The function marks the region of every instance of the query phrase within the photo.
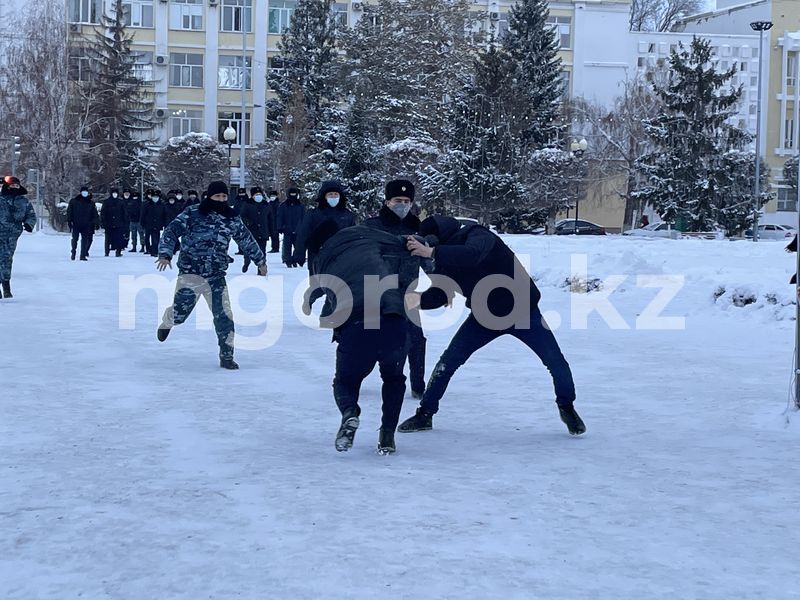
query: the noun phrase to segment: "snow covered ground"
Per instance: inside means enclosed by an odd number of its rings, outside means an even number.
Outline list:
[[[90,262],[69,262],[66,236],[38,234],[22,237],[15,261],[14,298],[0,304],[0,599],[181,599],[456,598],[623,599],[798,598],[799,414],[785,415],[794,341],[793,289],[788,284],[794,260],[779,243],[508,236],[516,251],[529,254],[547,313],[576,377],[579,409],[589,430],[582,438],[570,438],[557,416],[546,371],[518,341],[501,339],[480,352],[454,377],[431,432],[397,436],[398,454],[386,458],[374,454],[379,414],[379,377],[374,373],[364,384],[362,425],[351,453],[337,454],[332,445],[339,418],[330,391],[334,350],[329,333],[301,325],[292,308],[294,289],[302,289],[303,270],[286,270],[272,253],[267,319],[285,314],[277,345],[237,351],[238,373],[218,369],[214,331],[189,320],[160,345],[154,337],[159,314],[155,292],[140,292],[134,310],[119,276],[155,275],[152,259],[141,254],[102,258],[102,237],[96,240]],[[619,316],[609,324],[594,313],[581,329],[581,304],[605,292],[572,293],[562,284],[585,255],[588,279],[626,276],[610,298]],[[685,282],[661,316],[685,318],[683,329],[664,329],[644,311],[660,289],[637,286],[637,275],[661,276],[639,284]],[[454,326],[428,332],[430,369],[454,332]],[[264,293],[250,288],[236,302],[238,316],[263,310]],[[239,328],[241,342],[256,346],[263,324]],[[232,287],[264,281],[241,278],[241,256],[231,268]],[[168,301],[173,279],[159,284]],[[417,404],[408,397],[404,417]]]

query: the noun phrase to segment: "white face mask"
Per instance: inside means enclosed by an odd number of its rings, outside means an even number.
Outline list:
[[[396,214],[401,220],[405,218],[409,213],[411,208],[411,203],[399,203],[401,204],[396,204],[390,207],[390,210]]]
[[[336,197],[331,197],[327,198],[327,202],[330,207],[336,207],[339,203],[340,199],[339,196],[334,196]]]
[[[82,190],[81,195],[83,198],[87,198],[89,194],[87,191],[83,191]]]
[[[183,197],[183,195],[181,194],[177,194],[176,196],[177,200],[181,200]]]
[[[159,200],[160,199],[159,196],[152,196],[151,198],[153,202],[157,203]]]
[[[116,198],[115,199],[118,197],[118,193],[115,192],[111,194],[112,198]]]
[[[269,198],[268,198],[270,202],[272,202],[276,200],[277,198],[277,196],[269,196]]]
[[[261,194],[257,194],[254,196],[254,200],[259,203],[263,201],[263,197]]]
[[[124,194],[123,193],[123,198],[127,200],[128,199],[130,199],[130,194],[126,194],[128,193]]]

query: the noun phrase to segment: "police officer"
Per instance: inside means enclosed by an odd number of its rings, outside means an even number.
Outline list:
[[[128,218],[129,234],[131,245],[129,252],[136,252],[137,244],[141,239],[141,252],[144,252],[144,232],[140,224],[141,210],[141,198],[137,192],[133,192],[128,188],[124,188],[122,196],[126,207],[126,213]]]
[[[6,176],[0,188],[0,289],[1,287],[0,298],[12,298],[10,283],[13,259],[18,239],[23,229],[30,233],[36,224],[36,216],[32,206],[25,196],[28,192],[21,184],[19,179],[14,176]]]
[[[305,207],[300,198],[300,189],[293,187],[287,191],[287,199],[278,208],[278,213],[277,222],[278,232],[283,235],[282,256],[282,261],[287,267],[292,268],[298,265],[293,260],[294,247],[297,231],[305,215]]]
[[[269,253],[279,253],[279,235],[277,222],[279,206],[281,204],[278,191],[274,190],[270,190],[267,195],[267,206],[269,210],[268,235],[270,242],[270,248]],[[251,188],[251,198],[253,193]]]
[[[166,211],[161,196],[161,192],[155,188],[148,191],[148,197],[143,201],[140,222],[145,232],[145,242],[146,252],[155,257],[158,253],[159,240],[161,235],[161,231],[166,224]]]
[[[71,245],[71,260],[75,260],[78,242],[80,238],[80,261],[87,261],[95,230],[99,229],[100,220],[92,195],[87,186],[82,186],[79,194],[70,200],[67,212],[67,221],[72,234]]]
[[[105,256],[109,256],[110,251],[114,250],[117,257],[122,256],[122,251],[127,245],[126,238],[129,228],[126,205],[123,199],[119,197],[119,190],[116,188],[111,188],[109,197],[104,200],[102,206],[100,213],[101,222],[104,229],[104,242]]]
[[[242,220],[252,235],[261,251],[266,253],[266,246],[269,235],[271,216],[271,210],[260,187],[253,187],[250,191],[251,195],[249,199],[243,202],[240,208]],[[251,261],[248,256],[245,256],[242,271],[243,273],[247,272]]]
[[[178,262],[179,273],[173,305],[166,310],[157,332],[158,341],[165,341],[173,326],[185,322],[202,294],[211,309],[219,346],[220,367],[231,370],[240,368],[233,358],[234,350],[234,326],[225,276],[229,263],[227,252],[231,237],[239,244],[246,256],[258,265],[258,274],[266,277],[267,267],[265,256],[239,217],[228,204],[228,188],[224,182],[216,181],[209,185],[207,196],[198,206],[189,207],[167,226],[161,239],[157,263],[159,272],[169,267],[180,237],[183,243]]]

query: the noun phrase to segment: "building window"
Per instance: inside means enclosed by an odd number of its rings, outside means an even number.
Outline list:
[[[786,77],[786,86],[790,87],[794,87],[796,82],[797,62],[797,54],[788,54]]]
[[[509,24],[507,15],[502,14],[500,19],[498,21],[498,31],[497,33],[498,39],[502,39],[508,34],[509,28]]]
[[[223,0],[221,27],[221,31],[226,32],[240,32],[244,31],[248,32],[252,32],[252,5],[251,0]]]
[[[203,110],[189,109],[179,109],[171,111],[170,120],[170,134],[173,138],[185,135],[191,132],[203,132],[202,124],[203,114]]]
[[[567,49],[571,48],[571,17],[563,17],[549,16],[546,23],[551,26],[561,49]],[[655,48],[654,44],[650,44],[648,51],[650,52],[654,52]]]
[[[203,87],[204,56],[201,54],[179,53],[170,53],[170,86],[177,87]]]
[[[172,0],[170,7],[170,26],[172,29],[195,30],[203,30],[203,0]]]
[[[149,51],[136,51],[134,56],[133,73],[136,78],[143,82],[154,82],[153,59],[153,53]]]
[[[560,77],[562,88],[562,96],[565,98],[569,98],[570,94],[570,85],[571,73],[568,71],[561,71]]]
[[[290,22],[296,7],[296,1],[292,0],[277,0],[274,2],[270,2],[270,6],[268,16],[268,33],[280,34],[289,27]]]
[[[743,72],[747,72],[747,63],[745,62],[741,62],[739,71],[745,73]]]
[[[789,119],[785,121],[785,138],[784,149],[790,149],[794,148],[794,123],[793,119]]]
[[[218,87],[228,89],[241,89],[243,76],[246,84],[246,89],[251,89],[251,57],[247,57],[243,67],[242,55],[220,55],[219,59],[218,78]]]
[[[242,139],[242,112],[218,112],[218,141],[221,143],[226,143],[223,133],[228,126],[232,127],[237,131],[237,136],[234,145],[241,145]],[[246,145],[250,145],[250,113],[244,113],[244,140]]]
[[[332,8],[337,26],[338,27],[344,28],[348,27],[348,4],[342,3],[335,3]]]
[[[91,68],[90,70],[91,60],[87,48],[81,47],[75,47],[69,46],[69,80],[82,82],[89,81],[91,76]]]
[[[268,65],[269,73],[274,76],[280,76],[285,73],[285,69],[282,57],[280,56],[273,56],[268,58]]]
[[[754,46],[751,51],[753,59],[754,58],[758,58],[759,56],[759,51],[760,51],[758,46]]]
[[[797,210],[797,194],[789,187],[776,187],[777,195],[777,211],[791,211],[793,212]]]
[[[153,28],[154,24],[154,9],[152,0],[130,0],[123,3],[124,19],[125,25],[136,28]]]
[[[99,17],[101,13],[100,4],[101,0],[69,0],[69,20],[73,23],[78,23],[95,24],[99,23]]]

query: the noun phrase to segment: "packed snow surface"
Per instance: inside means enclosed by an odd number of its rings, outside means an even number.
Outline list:
[[[332,442],[340,419],[331,394],[334,352],[330,332],[302,325],[294,309],[307,272],[281,266],[278,254],[269,254],[270,279],[242,276],[240,255],[229,271],[237,319],[252,318],[237,330],[238,373],[218,368],[216,339],[205,307],[161,344],[154,337],[160,313],[171,295],[176,271],[157,275],[151,258],[138,253],[104,259],[99,235],[88,262],[70,262],[67,236],[38,233],[21,237],[12,280],[15,297],[0,304],[0,599],[289,599],[350,598],[691,599],[798,599],[800,415],[786,411],[794,349],[794,255],[784,254],[782,243],[519,236],[504,238],[518,253],[527,255],[544,297],[541,304],[573,369],[587,435],[571,438],[559,421],[547,372],[517,340],[502,338],[479,352],[453,378],[431,432],[397,435],[397,455],[376,456],[380,379],[374,372],[363,385],[361,426],[350,453],[337,453]],[[459,306],[427,316],[429,373],[463,317]],[[130,297],[136,282],[156,288]],[[408,394],[402,417],[412,414],[416,403]],[[664,293],[663,309],[653,312],[651,302]]]

